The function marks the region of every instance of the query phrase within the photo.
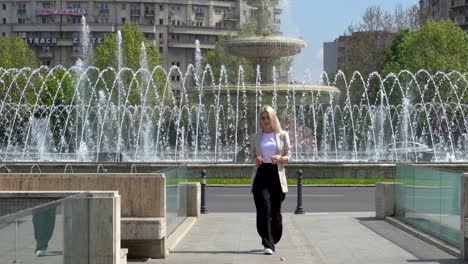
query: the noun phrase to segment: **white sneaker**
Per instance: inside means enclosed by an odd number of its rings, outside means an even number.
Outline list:
[[[37,250],[36,253],[37,258],[38,257],[42,256],[46,256],[46,251],[42,250]]]
[[[273,250],[269,248],[265,247],[264,248],[264,254],[267,255],[272,255],[273,254]]]

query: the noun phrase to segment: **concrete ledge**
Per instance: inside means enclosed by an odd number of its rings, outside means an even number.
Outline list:
[[[127,261],[128,249],[124,248],[120,250],[120,264],[127,264]]]
[[[166,248],[167,252],[165,253],[168,254],[174,250],[177,245],[184,237],[196,222],[197,221],[197,217],[188,217],[182,223],[167,239]]]
[[[165,221],[165,217],[121,217],[121,240],[147,240],[162,239],[166,236]]]
[[[393,217],[386,217],[384,220],[389,223],[414,236],[429,244],[430,244],[456,257],[460,258],[461,256],[460,250],[446,242],[434,237],[415,228]]]
[[[200,183],[187,183],[187,195],[186,199],[187,203],[187,212],[186,212],[188,217],[200,217],[201,205],[201,187]]]
[[[388,216],[393,216],[395,213],[395,183],[376,183],[375,188],[375,205],[376,217],[379,219],[383,219]]]

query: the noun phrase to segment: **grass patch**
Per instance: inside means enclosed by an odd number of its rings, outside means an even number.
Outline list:
[[[328,179],[303,179],[303,184],[336,184],[350,185],[355,184],[374,184],[378,182],[394,182],[394,179],[388,178],[372,179],[374,178],[330,178]],[[250,179],[246,178],[207,178],[207,184],[222,184],[226,185],[233,184],[250,184]],[[297,185],[297,179],[288,179],[288,185]],[[200,182],[200,179],[192,178],[187,180],[190,182]]]

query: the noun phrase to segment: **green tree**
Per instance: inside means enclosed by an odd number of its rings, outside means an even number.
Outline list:
[[[163,65],[157,49],[154,45],[149,45],[137,24],[126,23],[121,30],[122,40],[122,67],[131,68],[135,73],[141,66],[141,59],[142,57],[141,46],[143,42],[145,44],[147,57],[148,68],[151,72],[155,67]],[[94,65],[102,70],[111,67],[117,70],[119,66],[118,63],[117,33],[111,33],[106,35],[104,41],[96,49],[94,57]],[[138,77],[138,82],[134,82],[130,85],[133,78],[133,74],[125,70],[120,77],[121,85],[130,92],[129,101],[130,104],[141,104],[141,101],[145,95],[141,94],[140,88],[136,87],[139,83],[145,83],[143,79],[148,77],[141,73]],[[156,70],[150,79],[153,80],[152,85],[157,87],[157,89],[150,89],[151,93],[159,92],[161,97],[166,85],[166,78],[161,70]],[[115,79],[115,75],[111,72],[105,74],[104,79],[109,87]],[[154,102],[155,94],[147,94],[147,99]],[[116,93],[114,93],[112,98],[116,97]]]
[[[3,100],[7,95],[13,101],[18,100],[21,95],[21,91],[23,90],[31,71],[27,70],[21,75],[16,77],[16,82],[11,86],[13,80],[13,76],[22,68],[26,67],[35,68],[38,66],[38,61],[34,51],[30,48],[26,42],[17,35],[14,35],[10,37],[0,37],[0,68],[4,68],[4,70],[12,69],[16,69],[9,74],[3,75],[2,80],[0,83],[0,100]],[[28,89],[23,98],[28,99],[35,99],[31,89]],[[9,95],[5,94],[9,86],[10,88]]]
[[[449,20],[445,20],[437,21],[430,20],[422,26],[420,30],[412,33],[408,32],[403,32],[396,38],[392,44],[387,57],[384,68],[384,72],[397,72],[404,69],[414,72],[424,69],[431,73],[439,71],[448,72],[454,70],[464,72],[468,71],[468,42],[467,33],[464,33],[462,29],[453,22]]]
[[[453,21],[447,20],[436,21],[428,20],[417,32],[401,32],[394,40],[388,51],[383,72],[385,75],[391,72],[398,73],[403,70],[408,70],[415,73],[422,69],[426,70],[432,75],[438,72],[445,72],[458,71],[463,73],[468,71],[468,41],[467,34],[460,29]],[[409,96],[413,97],[413,100],[423,100],[427,102],[433,99],[435,94],[436,88],[433,82],[429,80],[430,77],[424,74],[420,74],[415,82],[410,76],[404,74],[399,78],[400,83],[408,87]],[[443,80],[443,75],[437,75],[435,81],[442,97],[448,100],[456,100],[449,87],[461,80],[455,75],[452,80]],[[415,89],[417,82],[420,87],[425,87],[425,91],[421,94]],[[402,97],[397,93],[391,97]],[[459,85],[459,87],[465,87],[466,83]],[[468,97],[463,100],[468,102]],[[462,94],[461,90],[458,95]]]
[[[30,67],[34,68],[38,66],[38,61],[36,56],[33,50],[29,46],[26,42],[17,35],[14,35],[10,37],[0,37],[0,67],[7,68],[17,68]]]

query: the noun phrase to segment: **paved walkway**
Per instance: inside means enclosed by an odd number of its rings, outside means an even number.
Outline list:
[[[146,263],[175,264],[193,263],[238,264],[311,263],[337,263],[376,264],[422,263],[426,264],[439,263],[447,264],[464,263],[450,255],[407,234],[387,223],[374,218],[375,213],[367,212],[363,213],[319,213],[302,215],[284,214],[284,227],[283,238],[277,246],[277,250],[273,256],[263,255],[263,249],[256,231],[254,213],[212,213],[202,216],[176,248],[174,252],[165,260],[147,260]],[[140,262],[135,259],[128,262]]]

